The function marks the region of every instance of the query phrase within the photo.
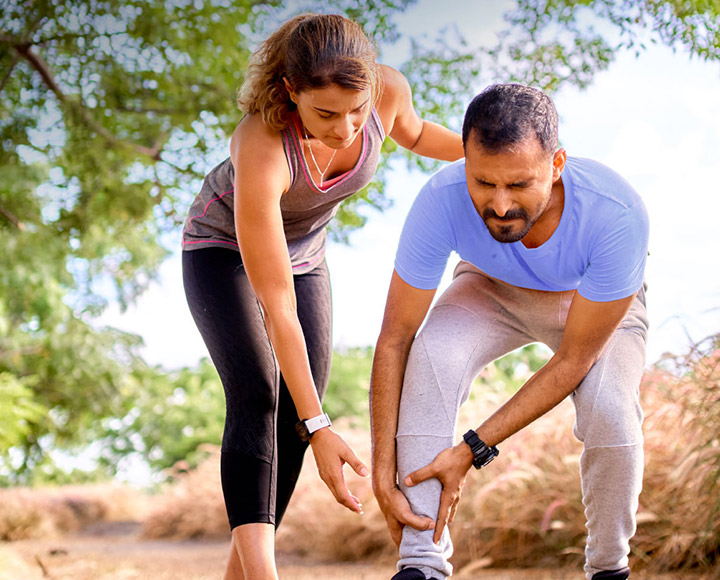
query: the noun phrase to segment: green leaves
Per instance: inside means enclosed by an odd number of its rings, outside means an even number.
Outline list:
[[[47,411],[43,406],[34,401],[33,385],[37,382],[32,378],[18,379],[9,373],[0,373],[0,453],[5,454],[13,447],[22,444],[24,440],[30,433],[34,425],[38,423]]]
[[[159,369],[149,369],[138,355],[139,338],[110,329],[93,327],[93,320],[112,301],[129,306],[153,279],[205,173],[226,155],[228,136],[241,117],[234,103],[251,51],[272,29],[301,8],[343,13],[358,20],[383,49],[398,39],[397,18],[413,0],[335,0],[287,4],[276,0],[66,0],[4,0],[0,20],[0,231],[0,378],[0,455],[12,445],[19,460],[18,479],[47,462],[49,451],[104,440],[108,467],[128,449],[167,461],[191,452],[200,439],[216,438],[221,406],[203,399],[212,381],[206,368],[164,376]],[[643,42],[663,42],[705,59],[720,59],[718,1],[519,0],[506,15],[507,26],[492,46],[472,46],[455,30],[442,31],[434,41],[415,39],[404,70],[413,86],[417,108],[424,117],[459,130],[466,103],[484,84],[500,81],[528,82],[554,92],[566,84],[583,87],[609,65],[618,50],[642,50]],[[382,164],[373,184],[343,205],[331,230],[336,239],[347,240],[347,232],[366,223],[366,206],[382,209],[392,203],[383,188],[396,146],[388,139]],[[208,424],[172,398],[179,387],[196,407],[207,403]],[[410,155],[407,162],[429,172],[436,164]],[[138,447],[129,427],[142,432],[143,445]],[[171,427],[172,438],[162,435],[163,420]],[[141,410],[147,422],[134,416]]]

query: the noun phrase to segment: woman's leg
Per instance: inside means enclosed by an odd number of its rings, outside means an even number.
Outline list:
[[[297,417],[292,402],[280,376],[259,305],[242,266],[239,253],[224,249],[186,251],[183,255],[183,268],[186,293],[191,311],[224,385],[227,408],[221,463],[223,491],[233,536],[233,544],[226,579],[275,578],[274,551],[274,529],[283,514],[295,485],[306,446],[302,445],[294,430]],[[326,387],[331,353],[330,342],[329,283],[324,265],[309,274],[296,277],[299,317],[304,329],[314,376],[322,395]]]
[[[246,275],[238,252],[219,248],[183,252],[183,273],[186,296],[192,314],[223,384],[226,401],[226,420],[222,443],[221,476],[224,499],[233,536],[231,553],[226,574],[226,580],[243,580],[251,578],[277,579],[274,560],[274,495],[277,467],[275,444],[275,429],[279,375],[258,302]],[[259,572],[252,576],[242,570]]]

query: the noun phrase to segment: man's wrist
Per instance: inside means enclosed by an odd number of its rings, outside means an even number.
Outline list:
[[[384,491],[396,488],[397,486],[397,474],[396,469],[379,468],[375,465],[372,472],[372,483],[374,491]]]
[[[476,469],[480,469],[489,463],[500,453],[496,446],[488,446],[485,442],[480,439],[475,431],[471,429],[463,435],[463,439],[466,446],[470,449],[473,456],[472,464]]]
[[[462,441],[456,445],[457,451],[461,459],[463,467],[465,467],[468,471],[473,465],[474,456],[470,447],[466,443],[465,441]]]

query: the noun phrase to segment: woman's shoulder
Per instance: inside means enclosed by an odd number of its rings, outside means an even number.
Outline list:
[[[281,145],[281,131],[270,128],[264,121],[261,115],[257,114],[246,114],[237,125],[231,137],[231,146],[251,146],[255,148],[263,146],[270,147]]]
[[[408,111],[412,109],[412,92],[408,81],[402,73],[392,67],[385,65],[379,65],[383,82],[383,87],[381,95],[376,104],[376,109],[385,129],[386,134],[390,134],[399,115],[405,115]]]
[[[380,74],[383,84],[382,92],[379,99],[377,109],[386,108],[392,106],[397,106],[397,102],[411,93],[410,85],[404,75],[396,69],[387,65],[380,64]]]
[[[230,144],[230,156],[235,172],[235,179],[249,186],[251,190],[261,189],[268,192],[274,192],[279,195],[285,192],[290,185],[290,172],[282,141],[282,136],[280,131],[269,128],[259,115],[247,115],[238,125],[233,133]]]
[[[285,164],[285,158],[281,131],[270,128],[258,114],[248,114],[240,121],[233,132],[230,143],[231,156],[234,162],[247,158],[254,162],[258,159],[262,159],[266,163],[270,161],[279,161]]]

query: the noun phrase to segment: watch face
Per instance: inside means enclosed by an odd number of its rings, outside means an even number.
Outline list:
[[[302,441],[308,441],[310,437],[310,434],[304,421],[300,421],[296,423],[295,428],[298,435]]]

